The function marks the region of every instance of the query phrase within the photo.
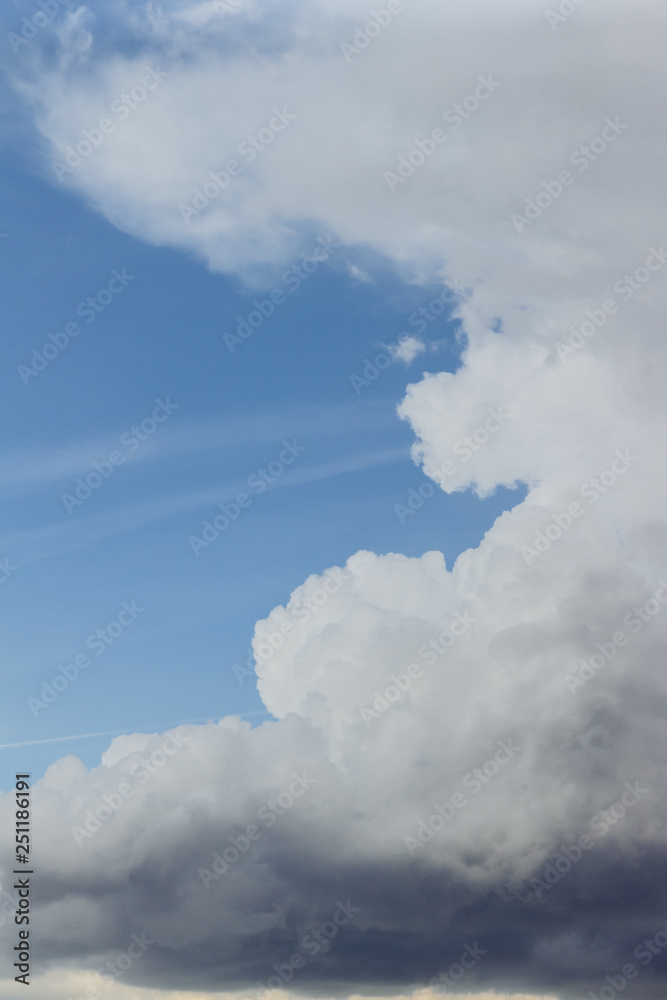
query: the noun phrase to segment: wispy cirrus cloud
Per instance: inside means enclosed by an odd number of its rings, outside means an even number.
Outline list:
[[[137,503],[124,505],[102,513],[46,524],[39,528],[32,528],[10,532],[0,536],[0,549],[15,553],[23,566],[37,559],[50,557],[158,522],[181,516],[226,501],[232,501],[247,485],[247,480],[239,478],[233,482],[224,482],[201,489],[167,495],[163,493]],[[280,489],[305,485],[369,468],[407,460],[410,456],[408,448],[385,448],[348,455],[287,472],[269,488]]]

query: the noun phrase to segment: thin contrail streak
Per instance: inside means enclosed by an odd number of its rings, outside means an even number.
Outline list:
[[[4,744],[0,744],[0,749],[14,748],[32,745],[39,745],[67,741],[90,738],[114,735],[125,735],[141,731],[138,729],[125,729],[121,730],[72,735],[56,737],[45,739]],[[253,711],[255,712],[237,713],[231,713],[243,718],[261,715],[271,715],[266,711]],[[209,717],[205,717],[198,719],[192,719],[182,723],[177,723],[176,725],[194,724],[209,721]],[[166,728],[174,728],[174,725],[169,727],[156,727],[158,730],[165,731]],[[143,727],[150,730],[155,727]]]

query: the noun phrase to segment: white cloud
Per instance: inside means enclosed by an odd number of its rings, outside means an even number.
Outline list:
[[[396,345],[391,345],[389,349],[394,358],[403,362],[408,365],[420,354],[426,350],[425,344],[416,337],[408,335],[402,337]]]
[[[292,6],[273,47],[261,20],[229,19],[246,44],[226,49],[221,30],[171,29],[172,6],[161,11],[163,36],[152,25],[141,59],[117,54],[38,74],[33,86],[35,120],[53,158],[107,113],[112,101],[156,62],[169,72],[162,84],[68,176],[67,182],[123,229],[141,238],[196,253],[213,268],[258,278],[308,249],[317,230],[388,256],[407,280],[460,279],[472,292],[456,311],[469,342],[458,372],[426,376],[408,389],[399,413],[416,432],[415,458],[447,491],[528,482],[531,493],[448,570],[440,553],[351,556],[344,573],[311,578],[256,628],[255,645],[274,648],[258,665],[260,693],[278,720],[253,729],[236,719],[190,730],[190,743],[81,848],[70,835],[82,803],[93,805],[123,779],[133,755],[74,778],[76,793],[61,791],[63,763],[55,764],[35,793],[49,838],[41,864],[51,889],[38,917],[53,961],[72,955],[87,962],[122,947],[128,926],[149,932],[158,944],[135,975],[205,990],[254,982],[292,953],[310,926],[323,921],[340,892],[358,900],[360,914],[334,944],[344,988],[425,983],[469,933],[488,943],[491,958],[477,970],[476,989],[501,981],[512,989],[555,989],[563,998],[605,986],[604,975],[632,958],[634,944],[659,929],[665,872],[664,663],[667,616],[651,612],[667,556],[664,496],[665,269],[642,270],[666,233],[662,165],[665,13],[653,3],[585,5],[555,33],[532,2],[419,3],[346,64],[338,45],[368,14],[363,3],[320,1]],[[636,780],[647,785],[646,797],[610,827],[593,851],[537,906],[504,905],[493,890],[535,874],[562,844],[571,844]],[[305,769],[316,784],[207,892],[196,871],[256,819],[258,807]],[[276,107],[297,116],[187,225],[178,207],[270,120]],[[452,823],[410,855],[403,838],[410,836],[510,737],[522,747],[517,759],[468,797]],[[598,679],[573,696],[564,677],[619,629],[629,638]],[[392,191],[383,177],[438,127],[448,138]],[[490,74],[501,86],[456,127],[442,117]],[[564,361],[557,350],[611,300],[618,309]],[[393,684],[400,696],[368,725],[361,713]],[[586,170],[577,150],[603,134],[618,119],[616,139],[594,144]],[[330,982],[331,966],[319,956],[302,982]],[[431,642],[448,643],[457,614],[472,623],[433,659]],[[541,209],[530,225],[516,227],[511,216],[525,213],[528,198]],[[637,872],[642,858],[652,865],[649,906]],[[84,916],[71,922],[70,895],[85,902]],[[401,679],[413,661],[422,671],[403,692]],[[565,168],[574,176],[559,195],[554,184]],[[635,995],[650,996],[652,981],[638,978]],[[629,623],[633,606],[645,610],[641,629]],[[104,895],[100,894],[100,851],[105,860]]]

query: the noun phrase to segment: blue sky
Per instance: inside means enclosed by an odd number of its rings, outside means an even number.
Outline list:
[[[7,333],[2,347],[2,405],[7,432],[2,457],[4,527],[0,555],[17,567],[1,586],[4,698],[0,740],[4,744],[49,740],[86,733],[163,729],[180,722],[245,712],[258,721],[267,716],[246,668],[254,624],[311,574],[341,564],[358,549],[416,555],[439,548],[450,566],[459,552],[476,544],[501,511],[515,505],[523,494],[503,489],[483,502],[471,494],[433,494],[419,511],[400,520],[394,507],[427,480],[408,455],[414,436],[394,412],[407,384],[425,371],[456,370],[461,347],[447,314],[429,324],[426,336],[434,348],[407,366],[398,361],[356,392],[349,376],[363,376],[364,363],[410,328],[409,315],[440,292],[404,284],[386,261],[367,252],[337,249],[231,354],[223,340],[267,293],[213,273],[181,252],[152,247],[120,232],[55,185],[31,175],[11,156],[3,172],[2,286]],[[133,600],[145,610],[47,709],[29,701],[86,647],[88,636],[117,618],[123,602]],[[215,542],[195,556],[189,540],[264,467],[277,460],[286,440],[304,449],[262,494],[249,490],[253,501]],[[108,742],[108,736],[3,749],[6,775],[19,768],[41,773],[54,758],[70,751],[92,766]],[[79,505],[62,498],[115,451],[123,462]],[[74,321],[82,329],[36,376],[24,373],[44,344]],[[125,284],[113,281],[114,297],[104,293],[94,319],[82,304],[126,269]],[[176,406],[161,424],[149,423],[158,399]],[[266,289],[286,287],[279,272],[265,280]],[[130,429],[148,419],[141,442]]]

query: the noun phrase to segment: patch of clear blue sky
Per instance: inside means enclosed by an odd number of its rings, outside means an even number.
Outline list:
[[[478,543],[500,512],[520,502],[525,492],[502,490],[483,502],[469,494],[435,495],[401,525],[393,508],[425,480],[408,455],[413,435],[394,413],[407,385],[425,371],[456,370],[460,347],[445,316],[431,323],[425,337],[441,345],[406,367],[394,364],[357,396],[349,381],[384,344],[396,341],[413,309],[430,301],[440,290],[404,285],[381,259],[338,251],[231,356],[222,339],[258,295],[179,252],[149,246],[117,230],[72,196],[35,178],[10,157],[2,178],[0,269],[5,321],[0,378],[4,439],[0,455],[3,520],[0,555],[18,567],[0,587],[3,696],[0,744],[45,740],[82,733],[154,731],[190,720],[263,711],[253,682],[239,683],[232,666],[245,663],[255,623],[310,575],[340,564],[359,548],[418,556],[431,549],[443,550],[449,567],[460,552]],[[39,774],[58,757],[74,752],[89,766],[97,763],[109,737],[2,749],[4,787],[17,769]],[[196,558],[187,539],[244,487],[254,501],[218,540]],[[83,331],[26,386],[16,370],[54,333],[77,319]],[[67,513],[61,496],[118,447],[127,459],[81,506]],[[27,704],[78,653],[91,654],[92,665],[35,718]],[[305,452],[261,496],[247,489],[247,478],[278,457],[283,439],[296,440]],[[92,656],[85,639],[116,617],[124,600],[146,609],[101,657]],[[136,276],[89,325],[75,315],[78,304],[108,284],[113,269]],[[152,413],[157,398],[170,398],[179,408],[132,454],[120,436]],[[354,281],[347,266],[351,260],[372,272],[372,282]]]

